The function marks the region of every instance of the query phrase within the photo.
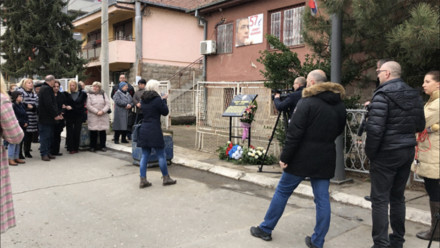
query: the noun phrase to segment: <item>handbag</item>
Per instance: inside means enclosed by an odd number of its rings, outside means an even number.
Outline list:
[[[107,112],[107,114],[111,114],[112,112],[111,108],[109,108]],[[104,101],[105,103],[105,98],[104,93],[102,94]]]

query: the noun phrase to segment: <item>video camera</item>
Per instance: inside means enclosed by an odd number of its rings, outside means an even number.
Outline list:
[[[290,93],[294,91],[294,89],[272,89],[271,92],[272,101],[274,100],[275,96],[275,94],[280,94],[280,100],[282,101],[286,99],[289,94]]]

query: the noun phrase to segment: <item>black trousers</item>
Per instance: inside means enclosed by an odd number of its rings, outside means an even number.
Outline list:
[[[66,132],[67,130],[66,136],[67,151],[78,151],[79,149],[80,137],[82,125],[82,118],[78,117],[80,118],[66,120]]]
[[[58,123],[54,125],[53,132],[53,140],[51,144],[51,152],[49,152],[53,155],[56,155],[60,153],[60,149],[61,135],[62,132],[64,127],[64,123]]]
[[[427,192],[429,196],[430,201],[435,202],[440,202],[440,179],[434,179],[424,177],[424,185]]]
[[[90,148],[99,149],[105,148],[106,146],[106,131],[104,130],[100,131],[96,131],[90,130]],[[97,146],[97,139],[99,135],[99,141],[100,147]]]
[[[114,141],[119,141],[119,137],[121,137],[121,141],[125,141],[124,142],[128,140],[126,139],[127,131],[125,130],[115,130],[114,133]]]
[[[31,145],[33,140],[34,135],[38,134],[36,133],[38,132],[25,132],[25,135],[23,141],[23,150],[25,155],[28,154],[30,154]]]
[[[391,247],[399,248],[403,247],[405,231],[405,218],[406,210],[404,192],[410,173],[410,168],[414,159],[415,151],[414,147],[380,152],[371,162],[370,168],[371,184],[372,219],[373,223],[372,231],[372,235],[374,243],[374,248]],[[388,237],[388,227],[390,221],[392,232]],[[388,221],[388,204],[390,204],[390,216]]]

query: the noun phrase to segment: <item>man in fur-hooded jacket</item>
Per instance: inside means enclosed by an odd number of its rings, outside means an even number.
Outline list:
[[[343,132],[346,121],[346,110],[342,99],[345,94],[345,90],[340,84],[328,82],[324,83],[326,79],[324,71],[314,69],[307,77],[307,86],[302,93],[302,97],[293,113],[286,135],[286,139],[279,163],[284,170],[263,222],[258,227],[251,227],[251,234],[267,241],[271,240],[271,233],[282,215],[288,199],[295,189],[306,177],[310,177],[316,204],[316,223],[313,235],[306,237],[305,241],[308,247],[323,247],[325,237],[329,229],[331,213],[329,195],[329,181],[334,175],[336,163],[336,154],[335,139]]]

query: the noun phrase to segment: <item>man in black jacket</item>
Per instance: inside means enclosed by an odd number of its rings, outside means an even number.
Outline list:
[[[55,159],[55,155],[50,154],[51,143],[53,139],[53,132],[54,126],[58,120],[62,120],[63,117],[57,107],[57,103],[55,97],[53,89],[55,82],[55,78],[52,74],[45,77],[45,81],[41,87],[38,95],[39,99],[38,116],[38,124],[40,139],[40,154],[43,161],[50,161],[50,159]]]
[[[390,61],[383,64],[377,71],[380,84],[375,91],[371,102],[368,106],[368,118],[366,124],[366,134],[367,132],[365,151],[370,161],[372,216],[373,225],[372,230],[372,235],[374,243],[374,248],[389,247],[403,247],[405,230],[405,202],[404,191],[410,172],[410,166],[414,159],[416,142],[415,134],[424,130],[425,124],[423,102],[418,92],[409,86],[400,78],[401,68],[397,62]],[[390,204],[390,219],[392,232],[388,237],[388,204]]]
[[[343,132],[346,121],[346,113],[345,106],[342,100],[345,94],[345,90],[340,84],[328,82],[324,83],[320,79],[325,78],[320,71],[316,70],[309,73],[307,77],[307,88],[303,89],[302,98],[298,103],[290,122],[286,136],[286,141],[280,159],[280,165],[284,170],[263,222],[257,227],[251,227],[251,234],[267,241],[271,240],[271,234],[282,214],[289,198],[295,189],[306,177],[310,177],[316,204],[316,223],[313,235],[306,237],[306,243],[308,247],[323,247],[325,237],[329,229],[331,212],[330,210],[329,183],[334,174],[336,163],[336,154],[335,139]]]
[[[291,117],[294,110],[298,102],[301,98],[302,94],[302,90],[305,88],[306,84],[306,79],[303,77],[299,77],[294,80],[293,89],[294,87],[294,92],[289,94],[286,98],[286,99],[282,100],[280,99],[280,95],[279,93],[275,94],[274,98],[274,102],[275,106],[278,111],[287,111],[289,115],[289,119]]]

